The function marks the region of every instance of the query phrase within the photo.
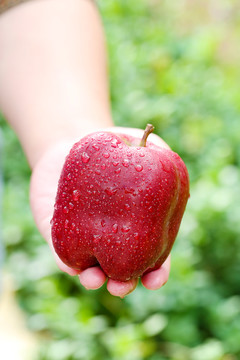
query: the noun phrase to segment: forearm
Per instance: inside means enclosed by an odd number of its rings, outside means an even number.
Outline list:
[[[30,165],[33,166],[49,146],[61,139],[79,137],[87,131],[94,131],[99,128],[112,125],[108,95],[108,87],[104,41],[101,24],[94,4],[89,0],[35,0],[24,3],[0,16],[0,47],[1,51],[0,64],[0,106],[1,110],[17,134],[27,155]]]

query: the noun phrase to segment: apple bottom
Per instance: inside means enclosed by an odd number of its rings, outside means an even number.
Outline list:
[[[94,266],[100,266],[106,276],[114,280],[121,281],[126,281],[137,278],[150,271],[159,268],[166,259],[170,252],[172,244],[164,238],[164,232],[158,228],[154,228],[153,224],[145,224],[145,230],[142,236],[138,234],[120,234],[116,241],[111,235],[93,237],[92,241],[86,240],[92,237],[87,233],[78,236],[81,240],[80,246],[76,246],[77,241],[69,236],[65,238],[64,244],[55,237],[54,246],[56,251],[63,262],[70,267],[76,270],[81,271]]]

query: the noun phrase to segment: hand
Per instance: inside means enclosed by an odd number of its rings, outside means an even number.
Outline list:
[[[106,280],[106,276],[100,267],[92,267],[80,272],[70,268],[62,262],[54,250],[51,238],[51,228],[50,223],[53,213],[54,205],[58,182],[63,164],[66,156],[69,152],[73,144],[80,139],[76,139],[72,141],[62,141],[56,144],[50,149],[45,152],[34,168],[32,175],[30,191],[30,198],[33,215],[40,232],[47,241],[55,257],[58,267],[63,271],[73,276],[77,274],[81,283],[86,289],[96,289],[102,286]],[[150,290],[158,289],[167,282],[170,270],[170,256],[159,269],[150,272],[142,276],[141,280],[143,285]],[[138,279],[135,279],[124,282],[108,279],[107,288],[112,295],[122,297],[132,292],[137,287]],[[129,134],[141,138],[143,133],[140,129],[114,127],[103,130]],[[150,140],[158,145],[169,148],[165,142],[155,134],[151,134]]]

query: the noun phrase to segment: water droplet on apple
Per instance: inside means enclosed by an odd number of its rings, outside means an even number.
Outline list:
[[[141,157],[145,157],[145,154],[141,152],[142,153],[139,153],[140,158]]]
[[[96,244],[101,240],[102,236],[98,234],[94,235],[93,236],[93,242]]]
[[[74,208],[74,204],[70,202],[69,204],[69,208],[72,209]]]
[[[143,166],[141,164],[137,164],[135,167],[136,171],[141,172],[143,170]]]
[[[81,157],[83,163],[88,163],[90,159],[89,155],[85,152],[84,151]]]
[[[99,175],[101,174],[101,171],[98,169],[96,169],[95,172],[98,176]]]
[[[72,174],[70,173],[67,174],[67,179],[70,180],[72,179]]]
[[[77,225],[73,222],[72,221],[71,228],[73,230],[74,230],[76,226]]]
[[[100,148],[98,144],[93,144],[92,147],[97,151],[99,151]]]
[[[69,226],[69,221],[70,220],[66,219],[64,224],[64,228],[67,229]]]
[[[74,201],[78,201],[78,200],[80,196],[80,191],[76,189],[77,190],[73,190],[73,194],[72,197]]]
[[[125,167],[129,167],[130,162],[129,161],[128,159],[124,159],[122,163],[123,166]]]
[[[121,230],[123,231],[121,232],[127,233],[130,229],[130,227],[125,225],[123,225]]]
[[[126,203],[125,205],[124,203],[124,207],[126,210],[130,210],[130,205]]]
[[[117,148],[118,146],[119,140],[117,139],[113,139],[111,143],[111,145],[113,148]]]
[[[108,187],[105,189],[105,193],[106,191],[107,195],[111,195],[110,196],[115,194],[116,193],[118,189],[114,187]]]
[[[63,211],[66,215],[69,211],[69,210],[67,206],[66,205],[63,209]]]
[[[119,168],[114,171],[117,175],[118,174],[121,172],[121,168]]]
[[[119,164],[119,162],[118,161],[114,161],[112,162],[113,166],[118,166]]]
[[[134,194],[135,192],[136,191],[132,188],[126,188],[125,191],[126,194]]]
[[[118,225],[117,224],[113,224],[112,227],[112,231],[115,233],[119,232],[118,231]]]
[[[103,218],[101,221],[101,226],[104,227],[105,227],[106,223],[106,222]]]
[[[134,238],[137,240],[139,240],[139,233],[135,232],[137,233],[134,233]]]
[[[101,167],[103,170],[106,169],[106,164],[103,163],[101,166]]]
[[[110,156],[111,155],[107,152],[104,152],[103,155],[104,158],[109,158]]]

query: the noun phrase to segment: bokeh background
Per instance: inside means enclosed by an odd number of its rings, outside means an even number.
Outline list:
[[[5,141],[3,165],[4,173],[4,212],[3,237],[6,250],[5,267],[12,274],[19,306],[24,310],[28,328],[38,337],[39,347],[34,358],[38,360],[211,360],[240,360],[240,41],[240,4],[238,0],[179,0],[175,1],[145,0],[100,0],[99,5],[107,37],[113,114],[115,124],[144,128],[147,122],[153,123],[157,132],[184,160],[189,170],[191,182],[191,195],[178,237],[172,252],[172,265],[170,279],[161,290],[149,291],[140,286],[123,300],[113,297],[103,288],[93,292],[84,290],[77,280],[59,271],[46,244],[35,227],[29,207],[28,196],[30,171],[16,136],[1,117],[0,123]]]

